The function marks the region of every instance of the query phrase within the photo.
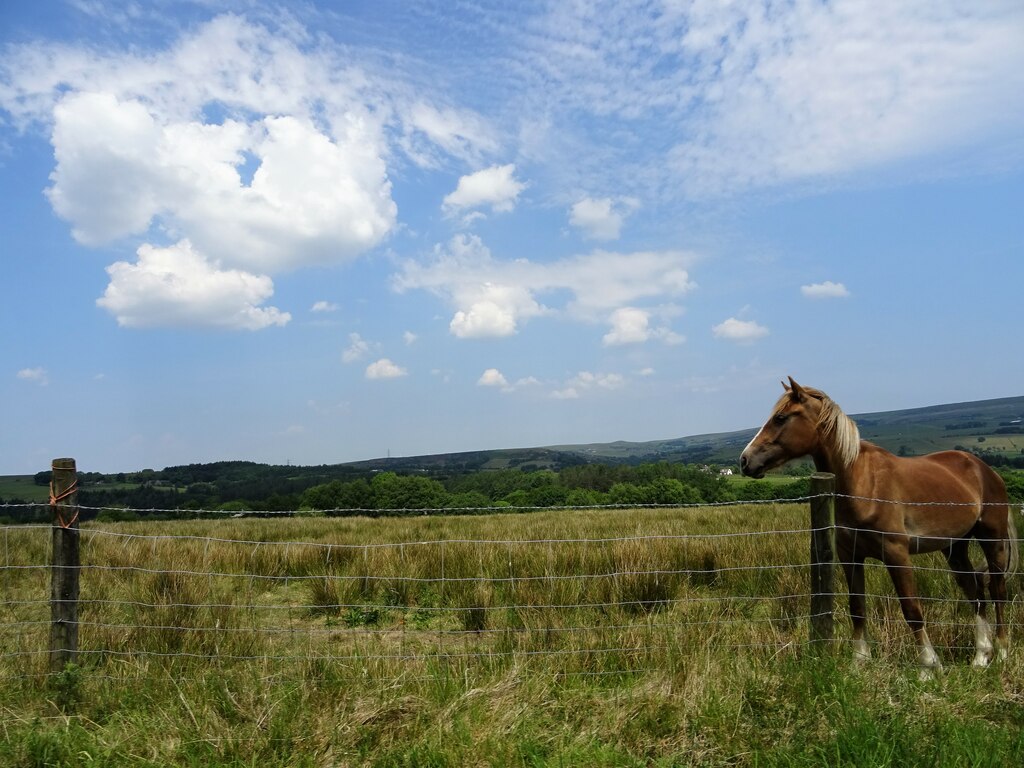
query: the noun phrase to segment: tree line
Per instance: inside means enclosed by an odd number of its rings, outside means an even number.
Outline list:
[[[110,520],[177,518],[199,515],[204,511],[251,513],[295,511],[330,515],[422,515],[424,510],[468,514],[555,507],[585,507],[613,505],[677,505],[799,498],[809,494],[809,465],[794,465],[787,480],[740,480],[721,475],[716,467],[660,462],[638,464],[579,464],[555,470],[508,469],[449,472],[362,470],[342,465],[326,467],[277,467],[244,462],[192,465],[120,475],[80,473],[79,504],[100,509],[99,517]],[[0,518],[13,522],[48,522],[50,513],[46,505],[0,510]],[[1024,473],[1001,469],[1012,500],[1024,502]],[[35,476],[37,483],[49,484],[48,471]],[[94,511],[86,511],[83,520],[98,514]]]
[[[393,472],[382,472],[369,479],[339,480],[311,487],[301,495],[299,508],[334,514],[413,514],[425,509],[478,512],[492,510],[555,507],[586,507],[610,505],[693,504],[772,498],[788,498],[806,495],[809,486],[806,478],[780,483],[761,481],[732,483],[711,469],[661,462],[636,466],[580,465],[555,472],[548,470],[526,472],[511,470],[477,472],[441,480],[419,475],[400,475]]]
[[[806,478],[781,483],[764,481],[729,482],[716,468],[661,462],[630,465],[582,464],[551,470],[510,469],[449,472],[357,470],[345,467],[274,467],[247,462],[223,462],[216,465],[193,465],[118,475],[79,473],[79,504],[101,509],[104,519],[162,518],[179,517],[206,510],[246,512],[304,511],[331,514],[412,514],[422,510],[481,512],[543,507],[662,504],[695,504],[728,501],[795,497],[807,494]],[[33,508],[0,510],[0,514],[19,522],[48,521],[49,511],[42,505]],[[35,479],[41,485],[49,484],[49,472],[40,472]]]

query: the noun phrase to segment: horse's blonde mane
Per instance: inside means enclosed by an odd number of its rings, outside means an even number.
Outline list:
[[[860,446],[860,437],[858,428],[855,422],[847,416],[835,402],[822,391],[805,387],[804,392],[821,401],[821,410],[817,424],[821,437],[825,440],[831,440],[837,458],[844,467],[850,466],[856,459],[859,454]]]
[[[805,394],[821,402],[821,409],[816,426],[822,439],[830,442],[837,458],[844,467],[848,467],[857,459],[860,449],[860,437],[858,427],[829,396],[820,390],[809,387],[800,387]],[[778,405],[780,409],[790,399],[788,394],[781,398]]]

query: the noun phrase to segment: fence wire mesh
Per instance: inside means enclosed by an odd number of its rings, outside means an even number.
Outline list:
[[[453,517],[233,519],[113,524],[87,523],[81,527],[81,593],[78,606],[79,662],[101,677],[252,664],[266,678],[324,676],[361,678],[431,677],[441,672],[468,675],[520,666],[567,675],[601,676],[634,673],[679,664],[708,648],[773,655],[810,645],[809,540],[805,499],[756,505],[689,505],[685,508],[560,510],[532,515]],[[0,678],[23,679],[48,676],[50,605],[48,586],[50,526],[1,526]],[[953,660],[969,657],[974,645],[974,620],[939,554],[916,558],[915,569],[933,643]],[[883,565],[867,566],[870,632],[878,655],[911,655],[912,644]],[[846,635],[844,586],[836,568],[838,636]],[[1011,605],[1011,622],[1018,622],[1018,605]]]

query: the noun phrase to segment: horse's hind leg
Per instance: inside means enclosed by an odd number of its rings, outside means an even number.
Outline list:
[[[979,534],[978,539],[987,561],[989,576],[989,591],[994,607],[996,627],[996,634],[995,643],[999,660],[1005,660],[1008,656],[1009,640],[1004,615],[1007,597],[1006,578],[1006,570],[1009,558],[1008,545],[1004,537],[987,537]],[[983,590],[979,599],[984,600]]]
[[[984,582],[982,574],[975,570],[969,556],[969,540],[963,539],[954,542],[943,552],[954,576],[975,613],[976,653],[972,665],[976,667],[985,667],[992,660],[993,646],[990,627],[986,617]]]

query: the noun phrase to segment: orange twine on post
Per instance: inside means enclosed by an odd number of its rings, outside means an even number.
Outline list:
[[[63,501],[77,491],[77,477],[68,488],[58,495],[55,496],[53,482],[51,478],[50,486],[49,503],[54,509],[60,527],[64,528],[68,528],[74,524],[78,519],[80,510],[76,505],[74,514],[69,521],[65,521],[61,512],[61,508],[57,506],[59,502]]]

